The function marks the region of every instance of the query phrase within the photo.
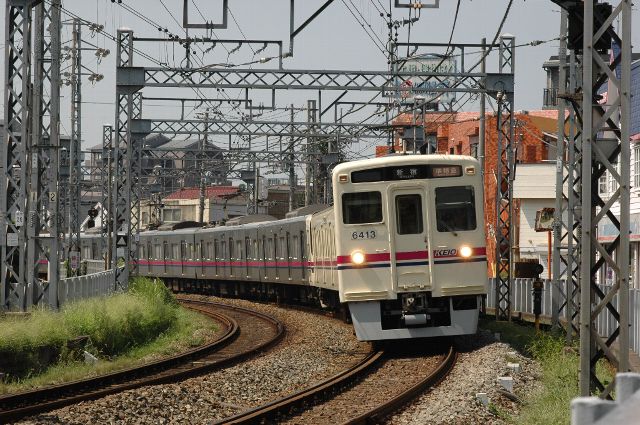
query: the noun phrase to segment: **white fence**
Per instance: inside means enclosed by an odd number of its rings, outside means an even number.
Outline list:
[[[533,314],[533,279],[519,279],[513,279],[511,291],[511,307],[512,313],[522,313]],[[558,310],[560,320],[566,320],[564,281],[560,283],[560,288],[555,287],[552,281],[544,280],[544,287],[542,299],[542,315],[552,319],[554,309]],[[630,348],[636,353],[640,354],[640,289],[629,289],[629,321],[630,325],[629,340]],[[597,317],[596,325],[599,335],[608,336],[614,332],[617,326],[617,321],[606,307]],[[490,279],[487,300],[487,307],[495,308],[496,297],[495,288],[495,279]],[[611,286],[605,285],[597,285],[606,294],[611,290]],[[618,310],[618,295],[613,297],[611,304]]]
[[[61,306],[68,302],[91,297],[107,295],[111,294],[114,290],[114,270],[108,270],[96,273],[62,279],[58,281],[58,303]]]

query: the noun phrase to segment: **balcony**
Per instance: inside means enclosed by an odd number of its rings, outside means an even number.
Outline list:
[[[543,91],[543,109],[553,109],[557,108],[557,102],[558,88],[544,88]]]

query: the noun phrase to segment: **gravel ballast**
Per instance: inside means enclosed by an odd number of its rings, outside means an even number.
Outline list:
[[[424,394],[402,410],[388,417],[386,422],[393,425],[460,424],[506,424],[500,414],[517,415],[519,408],[518,402],[513,401],[501,394],[502,387],[497,382],[498,376],[513,377],[515,394],[526,394],[532,392],[541,374],[539,366],[532,360],[516,352],[507,344],[496,341],[490,332],[482,330],[476,335],[456,339],[459,355],[457,363],[452,371],[442,383],[430,392]],[[475,398],[477,393],[487,393],[490,404],[486,407]],[[521,372],[514,372],[507,367],[507,363],[519,363]]]

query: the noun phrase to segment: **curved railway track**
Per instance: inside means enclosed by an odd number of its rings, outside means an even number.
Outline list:
[[[262,351],[279,341],[284,334],[284,328],[281,322],[268,315],[246,309],[213,302],[189,300],[176,297],[182,304],[189,308],[200,312],[212,318],[223,326],[222,335],[213,342],[165,359],[100,376],[0,397],[0,423],[17,420],[37,413],[131,389],[154,384],[173,382],[228,366]]]
[[[308,388],[262,406],[251,409],[229,418],[216,422],[216,424],[239,424],[279,422],[296,424],[313,423],[321,424],[326,423],[363,424],[379,422],[383,417],[398,409],[421,393],[438,384],[451,371],[457,359],[457,353],[453,346],[449,346],[447,353],[423,358],[408,359],[401,357],[393,357],[383,351],[375,351],[348,370]],[[314,404],[319,400],[325,401],[321,404]]]

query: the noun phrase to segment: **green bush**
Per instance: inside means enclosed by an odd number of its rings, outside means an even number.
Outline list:
[[[39,372],[65,355],[67,343],[78,336],[88,336],[90,343],[88,350],[98,355],[113,356],[123,353],[132,348],[153,340],[167,331],[177,320],[178,304],[162,282],[145,279],[133,279],[129,293],[84,300],[66,305],[61,312],[35,311],[27,318],[5,318],[0,329],[0,370],[12,376],[22,377]]]

